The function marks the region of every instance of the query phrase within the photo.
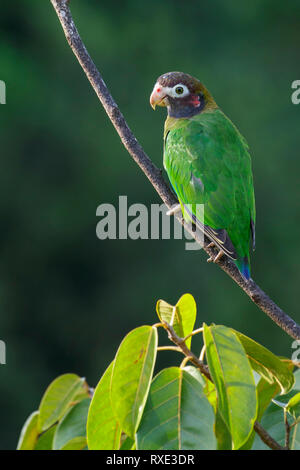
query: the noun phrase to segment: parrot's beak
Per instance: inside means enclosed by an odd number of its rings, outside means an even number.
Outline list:
[[[163,88],[158,85],[155,85],[155,86],[152,93],[150,97],[150,103],[151,107],[155,110],[156,106],[166,106],[165,100],[166,96],[166,95],[164,92]]]

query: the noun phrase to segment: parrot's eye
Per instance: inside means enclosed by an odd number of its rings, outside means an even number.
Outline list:
[[[182,98],[190,94],[189,90],[186,85],[185,85],[181,83],[176,85],[172,88],[168,89],[168,93],[171,97],[175,98],[179,97]]]
[[[177,86],[175,89],[176,94],[179,95],[183,94],[184,90],[182,86]]]

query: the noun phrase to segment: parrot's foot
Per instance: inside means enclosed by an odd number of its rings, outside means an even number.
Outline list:
[[[220,250],[216,256],[214,257],[210,256],[207,260],[207,262],[213,262],[215,263],[220,260],[225,253],[224,254],[223,250]]]
[[[171,209],[166,212],[166,215],[171,216],[180,211],[181,209],[181,205],[179,204],[175,204],[177,205],[174,205]]]
[[[212,242],[208,244],[207,247],[208,248],[214,247],[215,246],[214,242]]]

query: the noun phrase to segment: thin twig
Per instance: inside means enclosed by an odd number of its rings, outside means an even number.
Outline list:
[[[107,114],[119,135],[123,144],[131,156],[147,177],[163,201],[169,209],[178,202],[169,186],[162,177],[161,170],[157,168],[146,154],[130,129],[124,117],[109,91],[101,75],[96,67],[80,37],[71,15],[67,0],[50,0],[56,12],[61,24],[67,40],[97,95]],[[222,257],[217,263],[243,290],[258,307],[264,312],[281,328],[292,337],[296,339],[300,339],[300,326],[270,299],[267,295],[252,279],[248,282],[243,279],[234,263],[226,257]],[[216,251],[214,247],[209,247],[210,241],[204,236],[204,250],[211,256],[215,257]],[[185,226],[197,242],[202,244],[202,237],[190,228]],[[184,225],[182,217],[178,213],[174,216]]]
[[[288,413],[286,408],[284,408],[284,414],[285,432],[285,446],[288,451],[290,447],[290,435],[291,427],[288,421]]]

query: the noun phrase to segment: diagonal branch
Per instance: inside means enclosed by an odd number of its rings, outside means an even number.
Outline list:
[[[130,129],[124,117],[109,91],[101,75],[96,67],[80,37],[71,15],[68,0],[50,0],[53,6],[61,24],[67,40],[73,52],[77,58],[99,99],[113,125],[118,133],[123,144],[131,156],[147,177],[163,201],[169,209],[178,202],[173,193],[162,177],[161,170],[157,168],[146,154]],[[278,306],[268,296],[252,279],[248,283],[243,279],[234,263],[225,256],[216,262],[242,289],[259,308],[265,313],[281,328],[289,335],[296,339],[300,339],[300,326],[291,318]],[[181,216],[177,214],[173,214],[185,227],[192,235],[197,242],[202,244],[202,238],[198,233],[193,231],[191,227],[187,227]],[[217,253],[216,249],[208,246],[210,242],[205,236],[204,243],[204,249],[209,255],[214,257]]]

